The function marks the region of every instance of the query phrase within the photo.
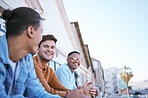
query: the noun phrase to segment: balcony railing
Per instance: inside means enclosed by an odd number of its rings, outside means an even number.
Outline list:
[[[48,63],[48,64],[55,72],[57,69],[61,64],[53,60],[50,60]]]

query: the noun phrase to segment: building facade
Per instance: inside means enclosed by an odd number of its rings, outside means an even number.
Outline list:
[[[92,59],[93,66],[95,73],[95,79],[94,77],[95,81],[95,85],[99,90],[102,94],[103,96],[105,93],[105,83],[104,74],[104,70],[101,65],[101,62],[100,61],[93,58]]]
[[[117,80],[117,76],[120,72],[120,68],[114,67],[109,68],[105,69],[104,73],[105,81],[105,91],[107,95],[116,94],[118,93],[118,89]]]
[[[82,41],[81,33],[79,27],[78,22],[74,22],[70,23],[68,20],[64,7],[62,0],[0,0],[0,16],[4,9],[13,9],[19,7],[28,7],[32,8],[38,12],[39,12],[43,19],[43,35],[46,34],[52,34],[58,39],[57,44],[56,54],[54,58],[53,57],[53,61],[49,62],[49,64],[55,71],[60,65],[61,64],[66,63],[66,58],[68,53],[74,50],[76,50],[80,52],[83,60],[80,67],[78,68],[77,72],[79,75],[80,76],[78,80],[79,80],[79,84],[81,85],[87,80],[92,81],[94,84],[94,72],[92,63],[89,52],[88,46],[83,44],[83,39]]]

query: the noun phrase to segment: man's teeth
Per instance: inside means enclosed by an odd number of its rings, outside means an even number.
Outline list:
[[[74,63],[74,64],[78,66],[78,63]]]
[[[46,53],[47,55],[51,55],[51,53]]]

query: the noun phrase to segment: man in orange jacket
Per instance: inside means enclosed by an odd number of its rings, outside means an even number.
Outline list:
[[[37,79],[38,77],[40,81],[47,92],[53,94],[57,94],[61,96],[62,97],[66,95],[70,90],[67,89],[63,86],[62,85],[56,76],[56,75],[52,69],[52,68],[47,65],[50,60],[54,57],[55,53],[56,41],[58,40],[52,35],[43,35],[42,39],[38,46],[37,55],[33,57],[35,71],[37,75]]]

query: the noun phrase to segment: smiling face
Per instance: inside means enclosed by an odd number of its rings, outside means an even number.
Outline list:
[[[53,58],[55,54],[55,49],[56,51],[55,47],[56,45],[54,41],[52,40],[47,40],[43,42],[42,42],[40,46],[40,48],[38,48],[38,54],[41,60],[42,59],[44,61],[48,62]]]
[[[73,71],[79,67],[80,66],[80,62],[81,58],[79,54],[77,53],[72,53],[67,59],[67,64],[72,71]]]

